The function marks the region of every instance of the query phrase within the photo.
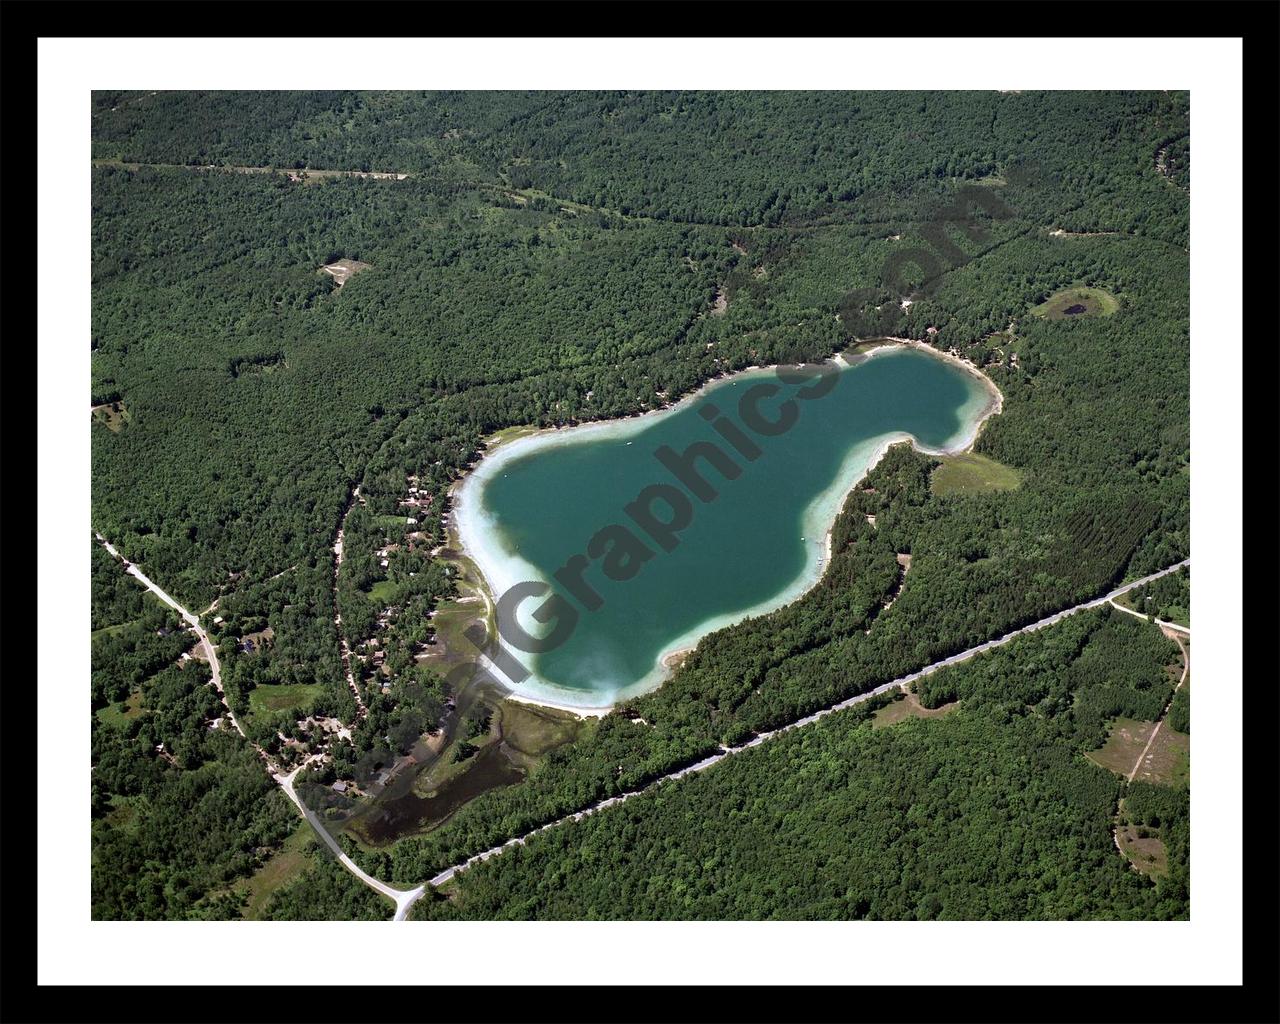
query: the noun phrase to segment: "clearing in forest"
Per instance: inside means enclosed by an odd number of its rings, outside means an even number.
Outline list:
[[[924,708],[915,693],[907,693],[895,697],[894,702],[877,710],[872,720],[873,729],[883,728],[911,718],[936,718],[946,714],[958,707],[958,701],[951,702],[934,709]]]
[[[117,401],[92,407],[91,411],[93,419],[101,423],[113,432],[119,432],[131,419],[131,415],[121,402]]]
[[[298,707],[306,712],[323,691],[322,685],[311,683],[299,684],[261,684],[250,691],[249,698],[250,716],[263,715]]]
[[[930,479],[930,490],[938,495],[1010,490],[1018,488],[1022,482],[1019,471],[980,454],[969,452],[963,452],[952,455],[937,457],[940,464],[932,473]]]
[[[1164,875],[1168,870],[1168,854],[1164,843],[1150,827],[1131,825],[1120,825],[1116,830],[1116,841],[1122,853],[1138,871],[1151,876]]]
[[[531,767],[535,761],[553,749],[575,739],[585,727],[583,720],[570,713],[549,708],[523,704],[509,699],[500,702],[497,709],[502,735],[507,746],[523,757],[516,758],[524,767]]]
[[[1189,784],[1190,768],[1190,737],[1171,728],[1166,721],[1145,755],[1134,776],[1134,780],[1163,785],[1182,786]]]
[[[1156,723],[1117,717],[1106,742],[1099,750],[1089,752],[1085,755],[1097,764],[1127,778],[1135,763],[1143,751]]]
[[[329,273],[335,280],[336,287],[341,288],[349,278],[362,271],[371,268],[371,264],[359,261],[344,258],[322,266],[319,270]]]
[[[125,701],[112,704],[98,710],[97,714],[98,720],[104,724],[122,726],[146,713],[146,709],[142,705],[142,695],[140,690],[133,690]]]
[[[250,920],[261,920],[271,898],[276,892],[301,878],[306,872],[312,854],[318,852],[318,846],[312,835],[310,826],[300,821],[297,829],[285,840],[280,849],[273,854],[247,879],[239,881],[232,891],[244,899],[241,909],[241,916]]]
[[[1031,309],[1031,314],[1053,320],[1108,316],[1114,314],[1119,308],[1119,299],[1103,289],[1083,286],[1075,286],[1060,291],[1049,297],[1046,301]]]

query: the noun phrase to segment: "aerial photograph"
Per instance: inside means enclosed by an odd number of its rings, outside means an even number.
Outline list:
[[[1184,90],[93,90],[91,95],[91,396],[73,417],[91,436],[91,530],[57,544],[89,546],[91,687],[87,709],[76,683],[59,698],[92,738],[77,785],[89,787],[91,921],[1189,922],[1191,913],[1191,92]]]

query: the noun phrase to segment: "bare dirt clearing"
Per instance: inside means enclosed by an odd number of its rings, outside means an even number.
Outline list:
[[[371,264],[349,259],[341,259],[323,266],[319,270],[329,273],[335,280],[336,287],[341,288],[351,277],[360,272],[371,268]]]

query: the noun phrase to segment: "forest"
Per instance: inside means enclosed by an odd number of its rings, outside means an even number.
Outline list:
[[[733,757],[699,774],[663,784],[611,810],[552,830],[475,867],[415,909],[416,919],[752,919],[983,920],[1188,919],[1188,791],[1124,781],[1081,756],[1098,745],[1099,712],[1158,713],[1172,686],[1163,668],[1178,652],[1155,628],[1116,611],[1082,613],[972,661],[927,676],[918,696],[926,708],[960,702],[940,718],[913,718],[876,729],[876,710],[892,698],[877,698]],[[1161,827],[1169,848],[1170,872],[1153,882],[1130,869],[1113,844],[1112,831],[1122,793],[1128,820]],[[1123,653],[1118,670],[1099,672],[1098,663],[1112,664]]]
[[[1190,567],[1183,567],[1179,572],[1163,577],[1130,592],[1127,603],[1135,609],[1156,618],[1190,626]]]
[[[385,651],[382,678],[359,672],[356,685],[370,711],[333,760],[340,778],[386,762],[440,722],[452,693],[413,657],[434,637],[429,613],[453,591],[449,566],[433,553],[446,541],[447,491],[497,429],[633,415],[678,399],[709,379],[747,366],[824,358],[875,332],[917,338],[972,359],[1004,393],[1003,411],[986,424],[975,450],[1020,472],[1021,487],[1001,492],[933,494],[930,458],[897,446],[849,498],[836,527],[833,563],[820,585],[791,606],[707,636],[672,679],[549,755],[526,783],[482,795],[438,829],[381,852],[398,883],[410,883],[513,834],[663,774],[712,750],[874,686],[1189,554],[1189,200],[1156,165],[1157,150],[1188,132],[1186,93],[625,94],[95,93],[94,158],[157,166],[93,168],[92,405],[118,401],[128,418],[92,420],[93,525],[189,608],[217,607],[216,640],[230,702],[260,741],[304,713],[354,718],[336,625],[355,652]],[[151,779],[157,831],[170,783],[249,752],[195,721],[209,695],[147,624],[95,640],[94,713],[139,701],[151,712],[95,729],[102,823]],[[270,800],[242,781],[218,798],[262,821],[185,884],[183,899],[155,901],[153,915],[177,915],[282,841]],[[1117,298],[1115,315],[1050,321],[1027,313],[1051,294],[1081,283]],[[143,600],[95,562],[93,629],[139,620]],[[406,180],[289,178],[216,169],[237,166],[406,172]],[[949,222],[951,199],[975,186],[998,194],[1008,216]],[[138,881],[98,857],[102,916],[127,912],[117,891]],[[319,267],[341,257],[370,264],[341,287]],[[906,585],[887,611],[901,552],[913,557]],[[241,638],[271,627],[273,642],[246,654]],[[333,542],[343,524],[345,553],[335,587]],[[1120,697],[1098,695],[1092,730]],[[178,849],[151,858],[173,872]],[[411,478],[423,499],[406,511]],[[125,829],[94,825],[121,844]]]

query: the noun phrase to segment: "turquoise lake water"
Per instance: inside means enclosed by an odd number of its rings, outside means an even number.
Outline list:
[[[828,376],[818,379],[816,366],[791,371],[784,381],[774,369],[738,373],[661,413],[531,436],[499,448],[482,460],[459,494],[457,520],[464,545],[484,572],[495,601],[520,580],[543,581],[554,589],[522,600],[515,619],[534,637],[559,627],[568,638],[540,654],[511,649],[532,675],[512,690],[529,699],[583,708],[602,707],[657,686],[666,675],[659,659],[725,624],[780,607],[802,594],[819,578],[825,561],[826,535],[849,490],[889,443],[910,434],[925,449],[939,450],[968,444],[994,396],[990,388],[954,362],[906,347],[881,350],[853,365],[827,364]],[[732,480],[702,457],[680,476],[669,463],[698,441],[712,442],[739,474]],[[564,603],[539,624],[533,614],[554,592]],[[587,565],[557,579],[555,573],[577,554]],[[714,429],[719,422],[754,460]],[[625,511],[650,485],[660,485],[632,510]],[[683,512],[670,531],[660,525]],[[789,413],[794,422],[770,427]],[[721,411],[712,423],[707,406]]]

